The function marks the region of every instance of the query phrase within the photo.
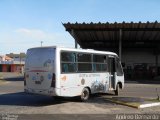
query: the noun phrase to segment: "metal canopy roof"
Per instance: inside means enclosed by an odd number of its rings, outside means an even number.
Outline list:
[[[118,22],[112,23],[91,23],[65,23],[63,24],[67,31],[72,35],[79,45],[83,48],[87,48],[103,50],[108,50],[116,48],[118,48],[119,41],[120,37],[120,29],[122,32],[122,48],[154,48],[152,49],[159,48],[160,46],[160,23],[156,21],[154,22],[150,22],[144,23],[138,22],[140,23],[132,23],[134,22],[128,23],[124,23],[126,22],[120,23],[116,23]]]

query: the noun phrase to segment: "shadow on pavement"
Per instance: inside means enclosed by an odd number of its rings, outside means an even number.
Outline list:
[[[97,94],[92,94],[90,98],[87,102],[88,103],[98,104],[103,105],[108,105],[106,104],[111,105],[115,105],[115,103],[108,101],[106,101],[106,98],[116,96],[114,94],[110,93],[95,93]]]
[[[12,93],[4,94],[0,95],[0,105],[10,105],[25,106],[36,106],[34,107],[38,106],[36,107],[41,106],[46,106],[51,105],[64,103],[66,101],[61,100],[59,101],[55,101],[54,98],[47,96],[40,95],[28,94],[23,92],[20,92],[16,93]]]
[[[8,77],[4,78],[4,80],[9,81],[24,81],[24,77],[23,76],[19,76],[17,77],[10,77],[6,78]]]
[[[152,80],[126,80],[125,83],[129,83],[140,84],[160,84],[160,80],[156,80],[150,79]]]
[[[24,79],[24,74],[11,72],[0,72],[0,78],[1,80],[12,81],[23,81]]]
[[[61,104],[69,102],[81,102],[79,97],[68,97],[70,98],[66,97],[65,98],[63,97],[55,97],[55,98],[48,96],[32,94],[30,94],[23,92],[16,92],[18,93],[14,93],[2,94],[0,96],[0,105],[9,105],[26,106],[36,106],[34,107],[43,106],[47,106],[52,105]],[[94,94],[90,96],[92,97],[86,102],[89,103],[93,103],[104,104],[112,104],[112,103],[108,101],[108,103],[105,100],[102,96],[104,96],[104,94]],[[113,97],[113,94],[105,94],[107,96],[112,95]]]

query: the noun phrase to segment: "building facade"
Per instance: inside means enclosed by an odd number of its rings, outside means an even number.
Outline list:
[[[23,73],[25,61],[25,53],[16,54],[12,53],[4,55],[2,55],[0,57],[0,72],[16,72]]]

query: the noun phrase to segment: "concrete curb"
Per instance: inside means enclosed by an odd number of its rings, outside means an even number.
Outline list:
[[[106,98],[106,100],[116,103],[122,105],[130,107],[139,109],[140,108],[145,108],[150,107],[159,106],[160,104],[160,100],[159,102],[155,102],[143,104],[136,102],[130,102],[132,103],[128,102],[124,102],[119,100],[114,100],[111,98]]]
[[[133,105],[120,101],[108,99],[105,99],[111,102],[116,103],[122,105],[129,106],[127,107],[139,108],[139,106],[137,105]]]
[[[160,102],[156,102],[154,103],[146,104],[142,104],[138,107],[141,108],[145,108],[150,107],[159,106],[160,104]]]

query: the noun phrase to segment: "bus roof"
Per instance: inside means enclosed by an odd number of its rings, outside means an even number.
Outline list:
[[[106,54],[113,55],[117,56],[117,54],[113,52],[105,51],[100,51],[92,49],[82,49],[76,48],[78,49],[74,48],[69,48],[57,46],[44,46],[42,47],[36,47],[28,49],[28,50],[32,49],[43,48],[55,48],[61,50],[72,51],[79,52],[92,53]]]

